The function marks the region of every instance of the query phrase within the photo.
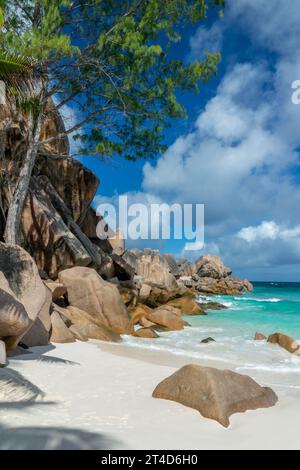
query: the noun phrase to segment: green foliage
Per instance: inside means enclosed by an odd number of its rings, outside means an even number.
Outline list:
[[[0,30],[0,42],[8,52],[34,58],[47,75],[49,82],[49,95],[55,94],[61,105],[66,104],[76,110],[78,125],[69,129],[72,133],[80,129],[77,137],[82,143],[82,152],[92,155],[111,156],[117,155],[130,159],[153,156],[165,149],[162,145],[165,127],[169,125],[171,119],[185,117],[187,113],[178,99],[178,91],[191,89],[198,93],[200,84],[206,83],[217,70],[220,55],[207,53],[206,60],[187,63],[176,58],[177,45],[181,40],[183,27],[191,23],[197,23],[205,19],[209,8],[215,6],[221,10],[224,0],[38,0],[10,1],[6,3],[0,0],[0,5],[5,13]]]
[[[21,94],[26,86],[27,82],[31,79],[33,75],[34,65],[33,61],[26,58],[4,52],[0,50],[0,79],[5,83],[7,88],[13,94],[19,93]]]

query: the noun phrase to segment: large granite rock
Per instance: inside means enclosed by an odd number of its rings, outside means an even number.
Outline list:
[[[74,267],[59,273],[59,279],[67,288],[68,299],[71,306],[76,307],[92,315],[100,320],[102,324],[109,327],[115,332],[119,334],[131,334],[132,328],[129,315],[116,286],[111,283],[105,281],[98,275],[96,271],[90,268]]]
[[[175,401],[199,411],[202,416],[215,420],[225,427],[228,427],[230,423],[229,419],[232,414],[244,412],[248,410],[254,410],[258,408],[267,408],[275,405],[278,399],[273,390],[267,387],[262,387],[251,378],[228,370],[220,370],[213,368],[203,367],[196,365],[187,365],[182,368],[160,383],[153,392],[153,397]]]
[[[277,344],[286,350],[290,353],[296,355],[296,356],[300,356],[300,344],[295,340],[287,335],[280,333],[274,333],[268,337],[267,341],[272,344]]]
[[[29,322],[25,320],[25,313],[23,309],[22,314],[24,331],[19,330],[16,335],[11,338],[9,346],[13,348],[24,335],[27,329],[35,328],[47,324],[52,298],[51,293],[45,286],[40,278],[37,267],[33,260],[28,253],[19,246],[0,243],[0,270],[3,274],[1,287],[6,291],[8,286],[10,291],[18,302],[22,304],[28,315]],[[2,281],[5,277],[5,282]],[[27,328],[25,326],[27,323]]]

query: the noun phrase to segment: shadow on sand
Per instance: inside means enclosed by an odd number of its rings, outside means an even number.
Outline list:
[[[110,450],[119,447],[118,441],[102,434],[88,432],[76,429],[57,427],[20,427],[16,428],[8,427],[4,427],[0,425],[0,450]]]
[[[0,424],[0,450],[93,450],[112,449],[118,446],[118,442],[111,437],[105,435],[72,428],[62,427],[8,427]],[[0,369],[0,413],[11,410],[21,410],[27,408],[38,406],[53,406],[57,402],[43,401],[45,395],[41,389],[28,380],[19,372],[9,368]]]

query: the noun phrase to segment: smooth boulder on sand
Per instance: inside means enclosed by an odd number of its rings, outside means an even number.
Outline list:
[[[215,420],[225,427],[230,425],[229,417],[233,414],[252,410],[274,406],[278,400],[278,398],[271,388],[266,387],[262,387],[248,376],[239,374],[228,370],[223,370],[195,365],[186,365],[161,382],[155,389],[152,396],[158,398],[175,401],[199,411],[202,416]]]
[[[16,245],[0,243],[0,271],[2,272],[0,280],[0,287],[15,299],[14,307],[8,310],[6,314],[12,315],[7,324],[12,324],[12,318],[15,318],[16,313],[21,322],[15,332],[9,338],[7,342],[8,349],[14,349],[22,337],[25,344],[32,346],[48,344],[49,334],[51,325],[49,312],[52,299],[51,293],[45,286],[40,278],[36,264],[30,255],[22,248]],[[0,337],[4,336],[0,330]],[[5,300],[9,301],[7,295]],[[2,327],[4,332],[4,321]],[[23,309],[19,305],[23,304]],[[19,309],[17,314],[15,309]]]

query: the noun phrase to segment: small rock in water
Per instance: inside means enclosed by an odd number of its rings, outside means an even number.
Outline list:
[[[272,344],[277,344],[288,351],[289,352],[298,356],[300,356],[300,344],[299,344],[292,338],[284,334],[280,333],[274,333],[268,337],[267,341]]]
[[[256,332],[255,335],[254,340],[259,341],[266,340],[267,338],[266,336],[259,332]]]
[[[211,337],[209,337],[204,339],[200,342],[206,344],[212,342],[217,342]]]

